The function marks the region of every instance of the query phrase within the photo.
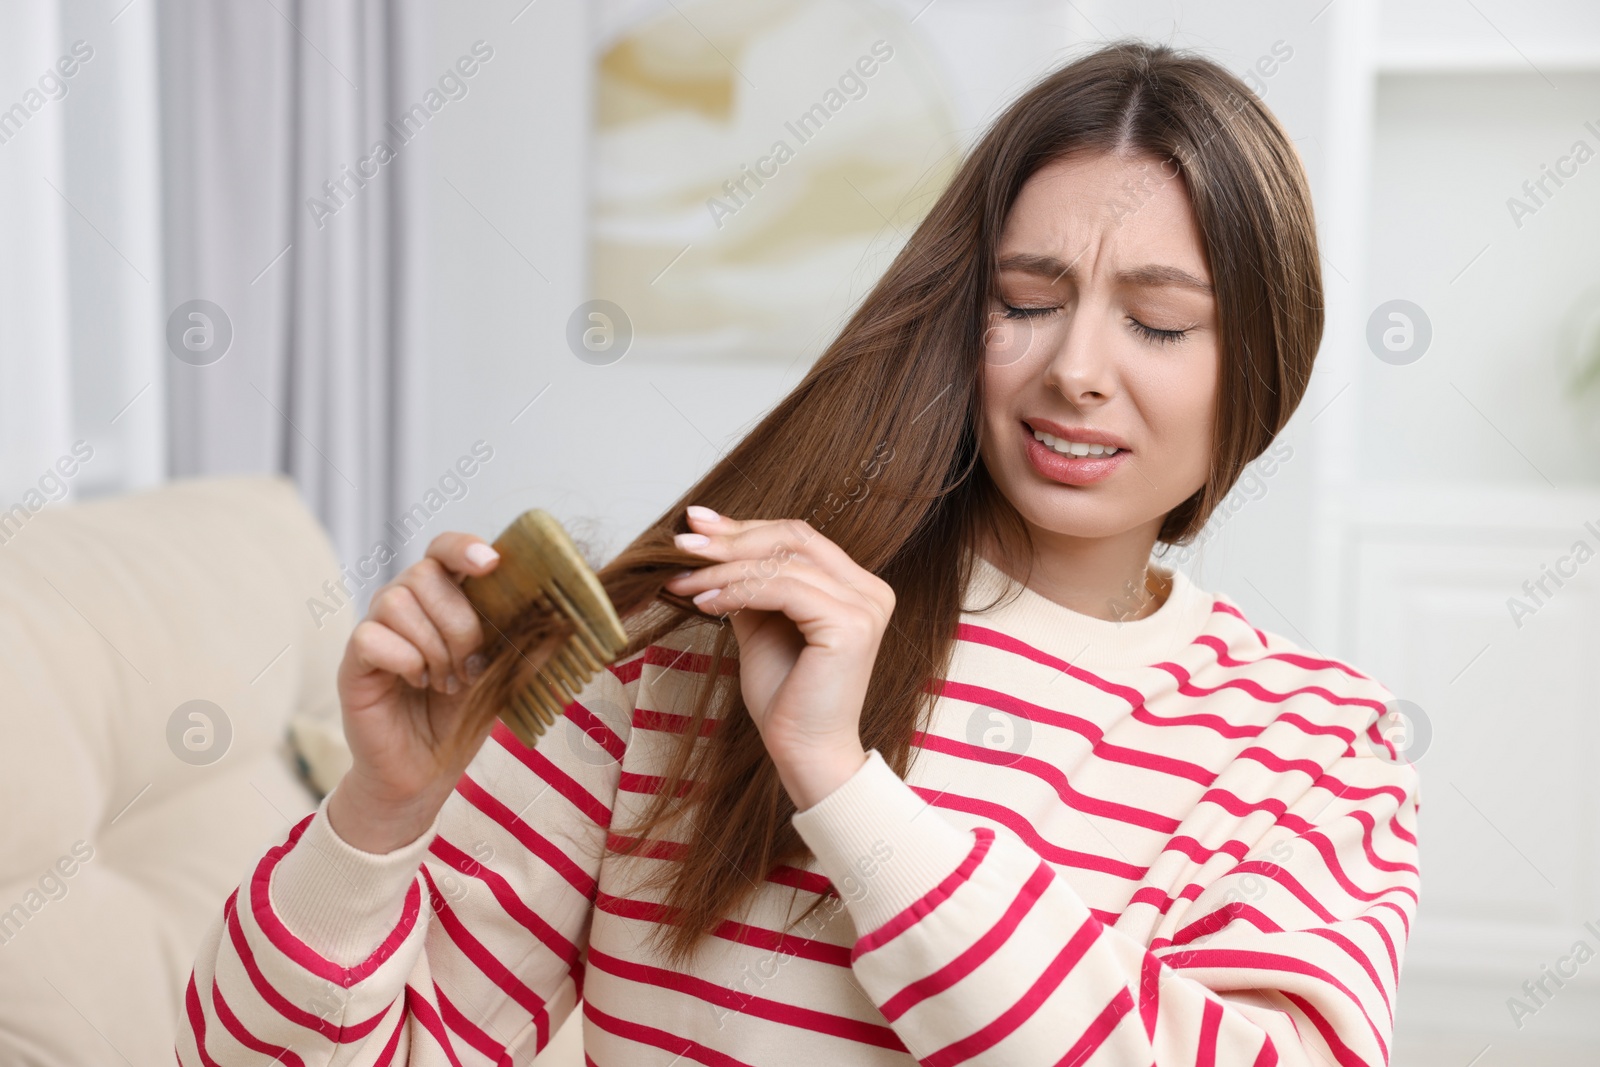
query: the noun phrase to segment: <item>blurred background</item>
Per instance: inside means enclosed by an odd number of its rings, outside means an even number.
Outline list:
[[[1202,586],[1234,597],[1255,624],[1374,675],[1410,703],[1409,753],[1422,771],[1424,899],[1405,961],[1393,1063],[1415,1067],[1593,1062],[1600,1056],[1600,735],[1595,716],[1600,640],[1600,393],[1600,7],[1578,0],[1117,0],[236,0],[7,0],[0,8],[0,509],[0,558],[60,511],[201,476],[284,475],[328,534],[347,597],[310,582],[283,589],[298,613],[359,617],[371,592],[446,529],[492,536],[528,506],[556,512],[601,560],[620,548],[797,382],[900,247],[987,121],[1043,72],[1112,38],[1131,36],[1197,49],[1239,74],[1287,126],[1309,170],[1318,216],[1329,317],[1315,377],[1274,461],[1256,465],[1179,562]],[[36,966],[60,988],[39,1002],[114,1050],[135,1047],[47,957]],[[69,842],[37,834],[0,872],[8,907]],[[89,644],[119,636],[61,585]],[[114,773],[99,804],[116,816],[142,779]],[[36,977],[9,944],[0,950],[7,985]],[[3,818],[18,824],[39,794],[12,789]],[[36,914],[25,933],[70,919],[66,903]],[[31,625],[11,587],[8,632]]]

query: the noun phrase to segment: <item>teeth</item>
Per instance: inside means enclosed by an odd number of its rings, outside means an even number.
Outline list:
[[[1099,444],[1089,444],[1061,439],[1040,431],[1034,431],[1034,437],[1053,450],[1061,454],[1081,457],[1086,456],[1112,456],[1120,450],[1112,446],[1103,446]]]

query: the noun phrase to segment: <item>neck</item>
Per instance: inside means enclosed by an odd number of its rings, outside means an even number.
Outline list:
[[[1130,621],[1143,618],[1158,610],[1171,590],[1170,580],[1163,580],[1148,564],[1160,523],[1159,519],[1144,527],[1114,536],[1095,538],[1072,537],[1030,526],[1034,552],[1031,558],[1006,551],[994,537],[984,537],[979,552],[1003,572],[1045,598],[1079,613],[1107,621]]]

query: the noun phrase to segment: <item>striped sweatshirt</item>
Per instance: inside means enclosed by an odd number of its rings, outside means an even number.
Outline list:
[[[791,820],[811,853],[802,866],[776,866],[739,915],[723,919],[686,974],[652,957],[643,935],[664,916],[659,900],[629,889],[646,865],[675,861],[670,837],[640,860],[608,850],[649,800],[706,661],[691,627],[600,672],[531,750],[498,724],[423,837],[386,855],[358,851],[331,831],[324,804],[263,854],[225,904],[199,949],[177,1024],[181,1065],[413,1064],[434,1067],[526,1063],[576,1008],[590,1067],[894,1065],[1120,1065],[1124,1067],[1374,1067],[1388,1062],[1402,955],[1419,899],[1417,772],[1384,739],[1389,691],[1362,673],[1253,626],[1235,603],[1172,569],[1169,597],[1146,618],[1118,623],[1075,612],[1015,583],[978,557],[927,729],[914,733],[910,771],[902,780],[873,748],[851,778]]]

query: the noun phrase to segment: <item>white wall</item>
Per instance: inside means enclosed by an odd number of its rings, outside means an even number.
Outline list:
[[[495,447],[495,457],[475,480],[470,494],[438,521],[491,537],[526,507],[545,507],[592,540],[595,555],[603,559],[616,551],[717,458],[720,450],[794,382],[802,369],[779,366],[651,367],[625,358],[609,367],[585,364],[567,348],[567,317],[588,297],[585,207],[591,79],[588,23],[583,5],[534,3],[512,24],[517,6],[477,1],[437,7],[439,66],[481,37],[497,50],[466,99],[438,127],[431,262],[437,276],[431,291],[434,409],[424,470],[443,470],[481,437]]]

